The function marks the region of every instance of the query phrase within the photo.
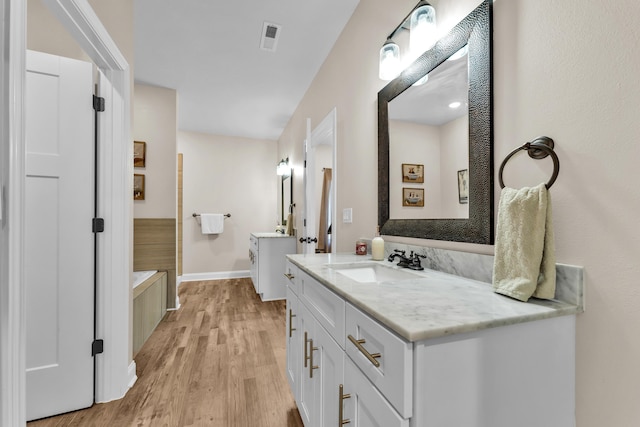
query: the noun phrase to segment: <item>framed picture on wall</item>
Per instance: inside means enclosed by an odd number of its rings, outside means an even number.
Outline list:
[[[420,164],[402,164],[402,182],[417,183],[424,183],[424,166]]]
[[[145,175],[141,174],[134,174],[133,191],[133,196],[134,200],[145,200]]]
[[[144,168],[146,165],[146,142],[140,141],[134,141],[133,159],[134,163],[134,167],[139,168]]]
[[[404,187],[402,192],[403,196],[403,206],[412,207],[424,207],[424,189],[418,188],[410,188]]]
[[[459,203],[462,204],[468,204],[469,178],[468,169],[464,170],[460,170],[457,172],[458,176],[458,181]]]

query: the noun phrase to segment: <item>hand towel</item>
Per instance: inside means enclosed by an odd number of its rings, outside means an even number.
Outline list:
[[[516,190],[506,187],[502,189],[498,208],[493,275],[493,287],[495,292],[526,302],[531,296],[544,299],[554,299],[556,280],[554,236],[553,231],[550,195],[544,183],[535,187]]]
[[[224,214],[208,214],[204,213],[200,215],[201,224],[201,228],[202,234],[221,234],[224,230]]]
[[[289,213],[287,217],[287,224],[285,233],[290,236],[293,236],[293,214]]]

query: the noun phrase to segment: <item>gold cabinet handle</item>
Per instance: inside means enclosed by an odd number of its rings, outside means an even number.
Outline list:
[[[350,423],[350,419],[344,420],[343,417],[344,416],[343,409],[343,403],[344,399],[347,399],[351,397],[350,394],[345,394],[343,384],[339,384],[339,422],[338,427],[340,427],[346,424]]]
[[[367,359],[376,367],[380,367],[380,363],[375,359],[381,358],[381,353],[376,353],[372,354],[367,351],[362,344],[366,342],[364,339],[356,340],[352,335],[348,335],[349,340],[355,345],[362,354],[364,354]]]
[[[290,308],[289,311],[289,336],[291,339],[292,335],[292,332],[296,330],[296,328],[293,328],[292,325],[292,318],[297,316],[291,312],[293,311]]]
[[[284,275],[287,279],[292,280],[293,280],[295,276],[289,273],[284,273]]]
[[[313,352],[319,348],[313,346],[313,339],[310,339],[309,342],[309,377],[313,379],[313,370],[319,368],[319,366],[314,366],[313,361]]]
[[[304,367],[306,368],[308,364],[308,360],[309,358],[308,356],[307,345],[309,341],[308,338],[308,334],[305,330],[304,335]]]

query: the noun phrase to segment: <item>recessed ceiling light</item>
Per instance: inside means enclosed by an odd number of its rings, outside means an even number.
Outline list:
[[[461,102],[453,102],[449,104],[449,108],[454,109],[459,108],[461,106]]]

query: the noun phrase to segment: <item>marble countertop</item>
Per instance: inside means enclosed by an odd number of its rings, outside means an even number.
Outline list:
[[[293,238],[295,236],[290,236],[285,234],[274,232],[253,232],[250,234],[257,238],[282,238],[284,237],[289,238],[289,237]]]
[[[582,311],[578,306],[559,301],[532,299],[525,303],[494,293],[491,284],[433,270],[416,271],[401,269],[417,274],[414,278],[394,282],[362,283],[351,279],[327,265],[358,263],[379,263],[396,269],[395,264],[385,261],[373,261],[370,256],[358,256],[354,254],[295,254],[286,257],[304,271],[352,304],[370,315],[408,341],[418,341],[490,328],[560,316],[577,314]]]

